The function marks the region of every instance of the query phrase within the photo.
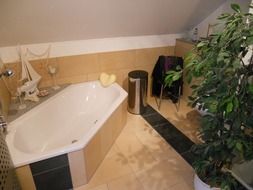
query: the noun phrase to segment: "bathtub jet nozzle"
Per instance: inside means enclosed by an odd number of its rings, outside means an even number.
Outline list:
[[[0,79],[2,76],[9,77],[10,77],[15,74],[14,73],[12,70],[8,69],[4,71],[5,72],[0,73]]]
[[[7,132],[7,123],[4,119],[4,117],[0,115],[0,128],[5,135]]]

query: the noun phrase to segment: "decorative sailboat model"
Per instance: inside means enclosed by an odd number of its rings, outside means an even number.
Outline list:
[[[20,95],[23,91],[25,94],[25,95],[24,99],[27,100],[35,101],[39,101],[38,95],[39,91],[38,89],[38,85],[41,79],[41,77],[33,68],[28,60],[26,55],[22,49],[21,47],[19,52],[21,60],[21,69],[22,69],[21,73],[21,77],[20,81],[26,81],[22,86],[18,88],[18,93],[20,93]]]

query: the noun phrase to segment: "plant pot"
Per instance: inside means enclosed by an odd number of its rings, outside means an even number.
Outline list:
[[[220,188],[210,187],[211,186],[207,184],[202,181],[197,175],[196,173],[194,176],[194,189],[197,190],[220,190]]]

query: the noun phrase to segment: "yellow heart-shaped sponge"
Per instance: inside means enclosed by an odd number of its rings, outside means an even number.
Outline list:
[[[99,79],[102,85],[102,86],[107,87],[109,86],[116,81],[116,76],[113,74],[109,75],[103,72],[102,74],[101,72]]]

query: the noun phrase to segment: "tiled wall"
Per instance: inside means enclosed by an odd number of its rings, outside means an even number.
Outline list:
[[[10,94],[6,86],[4,81],[2,80],[4,79],[0,79],[0,115],[3,114],[5,118],[7,115],[10,102]]]
[[[174,45],[169,47],[149,48],[145,49],[141,49],[122,51],[103,53],[88,54],[73,56],[54,58],[50,58],[49,63],[56,62],[59,67],[59,71],[56,76],[56,80],[58,84],[83,82],[98,79],[101,72],[104,72],[116,74],[118,83],[125,88],[127,87],[127,76],[129,71],[138,69],[142,69],[147,71],[151,73],[159,55],[174,55]],[[46,60],[39,60],[31,62],[36,71],[42,76],[42,80],[39,87],[44,87],[51,86],[53,83],[52,77],[48,73],[46,65],[47,65]],[[13,63],[11,64],[7,64],[7,67],[11,68],[16,71],[16,75],[10,80],[9,85],[13,95],[16,88],[19,84],[18,80],[20,77],[20,64]]]

